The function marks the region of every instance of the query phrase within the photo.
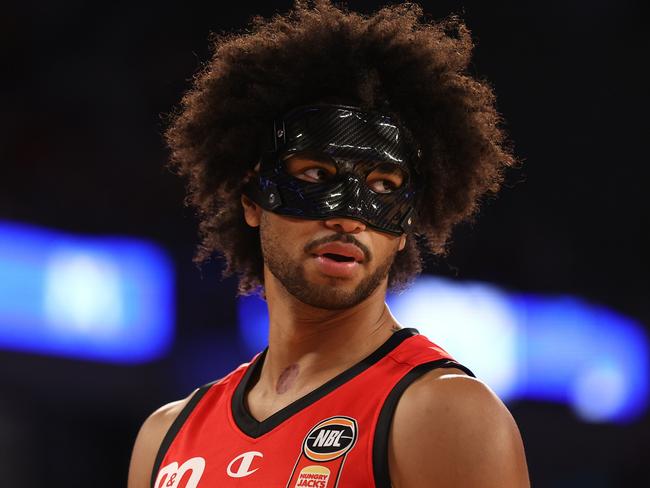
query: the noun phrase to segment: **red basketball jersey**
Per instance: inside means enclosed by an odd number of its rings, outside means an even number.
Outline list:
[[[260,354],[249,364],[243,365],[222,379],[199,389],[171,426],[160,447],[152,475],[152,488],[219,488],[223,487],[260,488],[341,488],[390,487],[387,454],[389,428],[397,402],[404,391],[415,379],[435,368],[459,368],[473,376],[472,372],[455,362],[446,352],[413,329],[403,329],[397,332],[372,354],[325,384],[261,422],[250,416],[245,403],[245,395],[252,381],[259,375],[266,351]]]

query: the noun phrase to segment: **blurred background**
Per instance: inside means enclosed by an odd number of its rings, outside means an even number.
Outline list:
[[[196,241],[196,218],[183,204],[183,183],[163,167],[168,155],[161,138],[165,116],[176,105],[194,73],[208,57],[208,33],[243,27],[254,14],[268,15],[288,9],[290,0],[233,2],[4,2],[0,19],[0,49],[4,76],[0,80],[0,478],[5,486],[125,487],[131,448],[140,424],[153,410],[226,373],[265,346],[264,305],[257,298],[235,299],[236,282],[219,278],[220,260],[197,270],[191,261]],[[456,12],[465,19],[477,43],[472,72],[491,81],[519,157],[526,160],[522,170],[511,173],[500,197],[486,201],[475,224],[458,228],[447,259],[431,259],[422,278],[406,294],[389,297],[390,306],[403,324],[419,328],[482,377],[506,402],[518,423],[525,443],[533,487],[592,487],[650,486],[650,419],[648,413],[648,363],[650,207],[643,177],[647,159],[647,80],[641,67],[648,49],[642,2],[631,0],[577,0],[538,2],[422,1],[426,13],[437,19]],[[350,8],[370,13],[382,3],[349,0]]]

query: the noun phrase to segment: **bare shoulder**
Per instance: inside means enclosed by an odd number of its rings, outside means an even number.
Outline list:
[[[432,486],[435,479],[435,486],[441,488],[462,486],[468,488],[527,488],[529,483],[525,455],[520,433],[512,416],[506,407],[491,389],[481,381],[471,377],[459,370],[434,370],[415,381],[404,393],[396,408],[389,438],[388,457],[392,487],[405,488]]]
[[[128,481],[128,488],[149,488],[150,486],[153,467],[159,448],[167,432],[176,418],[198,390],[194,392],[184,399],[167,404],[153,412],[143,423],[138,434],[133,448],[129,470]]]

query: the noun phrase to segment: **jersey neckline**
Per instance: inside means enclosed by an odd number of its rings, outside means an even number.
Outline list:
[[[257,438],[269,432],[291,417],[314,403],[323,397],[369,368],[391,352],[405,340],[419,333],[415,328],[405,328],[397,331],[377,349],[368,356],[314,390],[293,402],[261,422],[252,416],[246,405],[245,399],[251,380],[259,375],[267,352],[268,347],[255,358],[241,378],[233,394],[231,404],[233,418],[238,428],[245,434],[252,438]]]

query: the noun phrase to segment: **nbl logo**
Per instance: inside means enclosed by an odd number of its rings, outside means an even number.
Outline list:
[[[338,488],[339,479],[348,453],[355,445],[358,435],[357,423],[354,418],[343,416],[335,416],[321,421],[309,430],[303,441],[301,450],[286,488]]]
[[[353,446],[356,440],[357,434],[357,425],[354,419],[347,417],[335,417],[322,421],[310,430],[305,439],[303,445],[303,451],[306,456],[313,461],[322,462],[333,460],[347,453]]]

